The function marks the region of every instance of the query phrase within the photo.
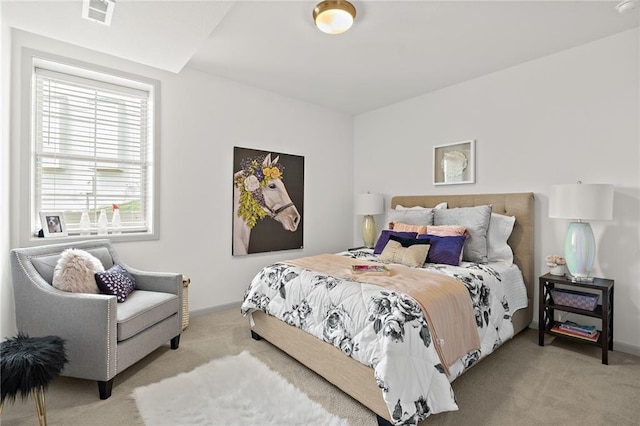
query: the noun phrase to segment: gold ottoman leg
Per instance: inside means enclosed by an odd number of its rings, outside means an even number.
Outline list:
[[[36,403],[38,418],[40,426],[47,426],[46,413],[45,392],[43,387],[38,387],[33,390]]]

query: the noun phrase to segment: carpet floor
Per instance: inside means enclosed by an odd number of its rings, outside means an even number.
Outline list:
[[[609,353],[609,366],[601,365],[599,347],[547,337],[545,348],[537,345],[537,330],[525,330],[452,383],[460,410],[431,416],[420,425],[636,425],[640,424],[640,357],[614,351]],[[256,341],[251,339],[247,320],[241,316],[238,309],[234,309],[191,317],[190,324],[182,335],[179,350],[172,351],[167,344],[115,377],[112,398],[99,400],[96,382],[62,377],[55,379],[46,393],[47,420],[49,425],[144,425],[132,396],[133,390],[191,370],[214,359],[247,351],[259,359],[332,413],[348,420],[350,425],[376,425],[375,414],[264,340]],[[37,424],[35,401],[31,398],[6,404],[0,421],[3,426]]]

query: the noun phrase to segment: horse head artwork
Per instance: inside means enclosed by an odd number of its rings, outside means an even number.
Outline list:
[[[234,174],[234,217],[233,240],[233,255],[242,255],[248,253],[249,243],[251,230],[259,220],[269,217],[281,223],[285,230],[293,232],[297,230],[300,220],[300,214],[291,199],[282,181],[284,167],[278,163],[279,155],[272,160],[270,152],[263,158],[245,159],[241,161],[241,170]]]

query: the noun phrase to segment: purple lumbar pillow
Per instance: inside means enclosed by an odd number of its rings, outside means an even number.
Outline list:
[[[420,234],[417,239],[428,239],[431,246],[427,255],[426,263],[433,263],[446,264],[455,266],[459,265],[463,247],[466,239],[466,236],[439,236],[428,234]]]

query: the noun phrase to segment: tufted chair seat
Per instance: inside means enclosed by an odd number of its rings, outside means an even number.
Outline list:
[[[109,240],[98,240],[48,245],[36,247],[13,249],[11,253],[11,261],[15,302],[16,320],[18,331],[33,336],[59,335],[65,341],[69,361],[60,375],[98,381],[100,399],[107,399],[112,393],[113,377],[169,341],[172,349],[178,349],[182,325],[182,274],[140,271],[127,265],[113,249]],[[124,267],[136,280],[136,288],[123,303],[116,303],[116,296],[101,294],[71,293],[59,290],[52,286],[53,272],[61,253],[68,248],[75,248],[85,250],[98,258],[106,270],[117,263]]]

